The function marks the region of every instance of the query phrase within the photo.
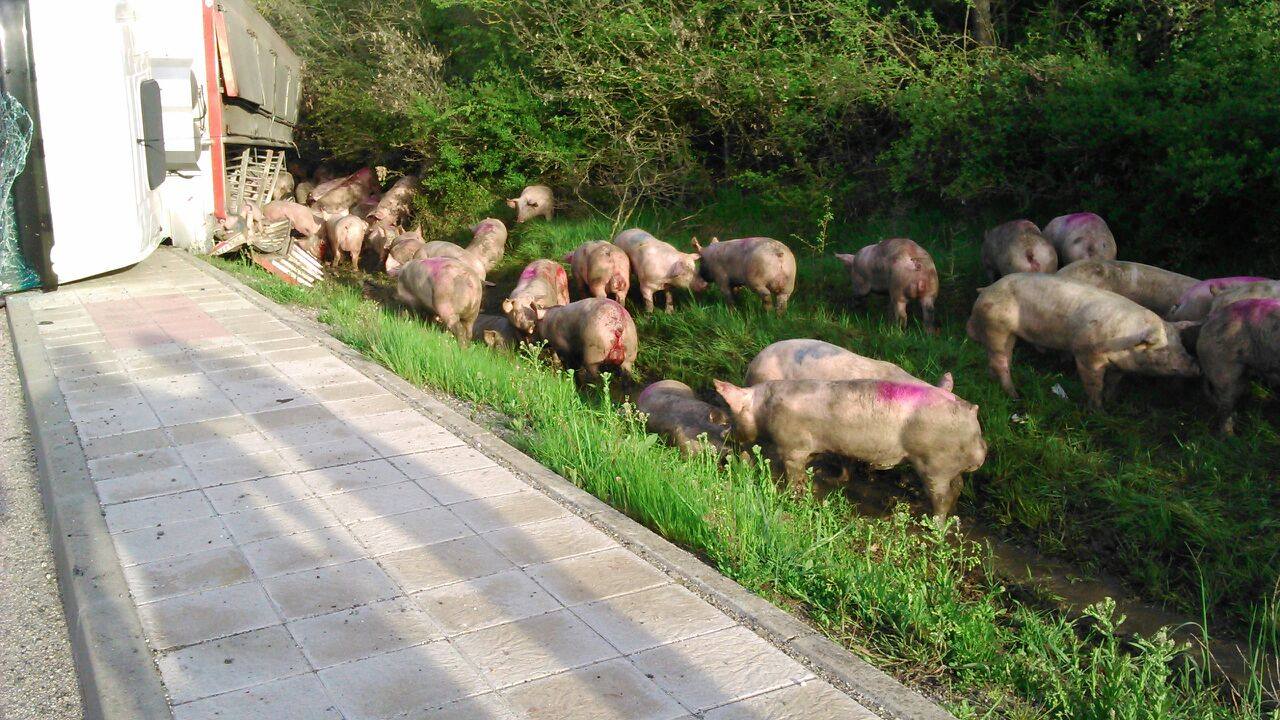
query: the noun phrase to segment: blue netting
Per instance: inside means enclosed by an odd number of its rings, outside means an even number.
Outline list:
[[[32,119],[21,103],[7,93],[0,93],[0,294],[18,291],[38,286],[41,280],[23,257],[16,221],[12,188],[16,178],[24,168],[30,147],[33,131]]]

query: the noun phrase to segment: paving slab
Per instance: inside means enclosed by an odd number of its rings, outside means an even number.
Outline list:
[[[141,630],[173,717],[183,720],[258,718],[602,718],[771,717],[877,717],[752,630],[752,617],[727,614],[677,579],[609,534],[642,537],[654,549],[663,542],[628,521],[612,521],[601,505],[584,512],[564,484],[554,491],[531,477],[528,459],[427,403],[424,396],[364,364],[329,339],[177,251],[161,250],[131,270],[10,301],[25,313],[27,353],[42,365],[70,423],[63,424],[78,449],[78,468],[62,471],[95,501],[100,537],[125,592],[118,594]]]

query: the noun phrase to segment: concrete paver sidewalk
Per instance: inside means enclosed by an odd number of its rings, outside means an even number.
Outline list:
[[[364,375],[322,345],[263,313],[220,281],[163,250],[130,271],[68,287],[30,300],[45,350],[71,414],[137,612],[178,718],[630,718],[873,718],[870,712],[753,633]]]

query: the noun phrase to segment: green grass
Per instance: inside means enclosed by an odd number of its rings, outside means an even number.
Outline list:
[[[784,605],[801,607],[826,633],[910,680],[941,692],[948,707],[962,718],[1243,718],[1260,716],[1258,688],[1244,688],[1227,698],[1209,686],[1195,667],[1175,664],[1176,646],[1162,635],[1129,644],[1111,632],[1117,619],[1105,603],[1092,610],[1090,620],[1074,623],[1016,601],[984,570],[986,559],[979,545],[958,542],[900,507],[884,519],[860,515],[838,495],[823,503],[779,493],[760,466],[735,459],[724,468],[709,457],[685,458],[646,433],[628,405],[614,406],[607,393],[580,394],[570,376],[550,370],[533,357],[496,354],[476,345],[460,350],[450,337],[406,315],[364,298],[357,288],[330,282],[309,291],[289,286],[247,264],[220,263],[266,295],[281,302],[315,307],[336,336],[412,382],[495,409],[507,417],[520,448],[562,475],[670,539],[694,551],[745,586]],[[693,327],[733,317],[712,306],[646,322],[646,329]],[[734,324],[701,359],[705,369],[733,362],[716,353],[749,354],[728,344],[753,323]],[[858,323],[833,315],[815,316],[807,309],[796,313],[841,338],[859,339]],[[937,356],[938,368],[959,356],[944,343],[929,344],[910,331],[888,342],[910,344]]]

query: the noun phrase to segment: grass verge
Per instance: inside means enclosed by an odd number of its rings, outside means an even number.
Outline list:
[[[497,354],[476,346],[460,350],[451,338],[406,315],[379,306],[351,287],[327,282],[310,291],[290,286],[246,264],[222,262],[222,266],[274,301],[315,308],[334,335],[406,379],[493,409],[508,417],[522,451],[671,540],[694,551],[745,586],[780,603],[801,606],[823,631],[909,681],[938,689],[948,708],[962,718],[1241,718],[1261,716],[1259,688],[1245,687],[1227,697],[1210,686],[1195,664],[1174,663],[1179,648],[1163,634],[1133,642],[1122,641],[1113,630],[1118,619],[1108,602],[1091,608],[1085,621],[1073,623],[1020,603],[984,573],[985,556],[977,545],[956,542],[900,508],[886,519],[860,516],[839,496],[822,503],[778,493],[760,465],[735,461],[722,468],[709,457],[687,459],[647,434],[628,406],[613,406],[605,392],[589,397],[579,394],[571,378],[542,366],[535,358]]]

